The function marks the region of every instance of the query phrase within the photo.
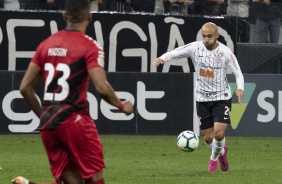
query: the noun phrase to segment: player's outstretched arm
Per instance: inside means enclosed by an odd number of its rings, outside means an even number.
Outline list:
[[[113,88],[112,87],[107,80],[105,71],[104,69],[99,67],[96,67],[89,70],[88,71],[89,74],[91,79],[92,80],[97,92],[98,92],[103,99],[108,103],[118,108],[122,111],[127,115],[130,115],[132,112],[133,114],[133,104],[129,101],[121,102],[116,95]]]
[[[157,67],[161,64],[164,64],[164,60],[160,58],[156,58],[153,62],[153,64],[151,64],[155,67]]]

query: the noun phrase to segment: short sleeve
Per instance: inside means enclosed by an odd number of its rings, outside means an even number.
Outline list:
[[[43,64],[42,53],[43,55],[42,51],[44,47],[43,45],[44,43],[43,41],[37,48],[35,54],[32,59],[31,62],[35,63],[36,64],[41,68],[43,68]]]
[[[93,41],[87,49],[85,56],[85,58],[86,66],[88,70],[95,67],[100,67],[104,68],[104,52],[101,46],[94,40],[91,41]]]

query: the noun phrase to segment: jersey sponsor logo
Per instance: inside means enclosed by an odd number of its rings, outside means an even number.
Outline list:
[[[200,91],[200,92],[204,97],[209,98],[215,98],[213,97],[217,96],[217,92],[212,92],[204,91]]]
[[[55,56],[66,57],[67,53],[68,50],[65,48],[49,48],[48,51],[48,56]]]
[[[206,70],[202,68],[200,68],[199,73],[200,76],[203,77],[208,78],[212,78],[213,80],[214,76],[214,71],[212,70]]]

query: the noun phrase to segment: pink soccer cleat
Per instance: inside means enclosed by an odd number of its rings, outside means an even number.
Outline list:
[[[217,161],[211,160],[210,159],[208,170],[208,172],[217,172]]]
[[[225,153],[223,153],[225,154],[219,157],[220,165],[222,171],[227,171],[229,166],[227,158],[227,146],[224,146]]]
[[[12,182],[12,184],[29,184],[29,182],[26,178],[19,176],[11,180]]]

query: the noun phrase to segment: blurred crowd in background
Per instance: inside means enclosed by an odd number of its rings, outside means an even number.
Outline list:
[[[196,16],[200,15],[213,16],[234,16],[238,18],[237,25],[238,23],[238,42],[246,42],[271,43],[278,43],[281,30],[282,12],[282,0],[91,0],[91,11],[103,12],[107,11],[129,13],[140,12],[154,14],[159,14],[179,16]],[[0,8],[8,10],[17,10],[21,9],[28,10],[64,10],[64,0],[0,0]],[[255,39],[251,39],[251,35],[256,35]],[[250,34],[255,31],[255,34]]]

